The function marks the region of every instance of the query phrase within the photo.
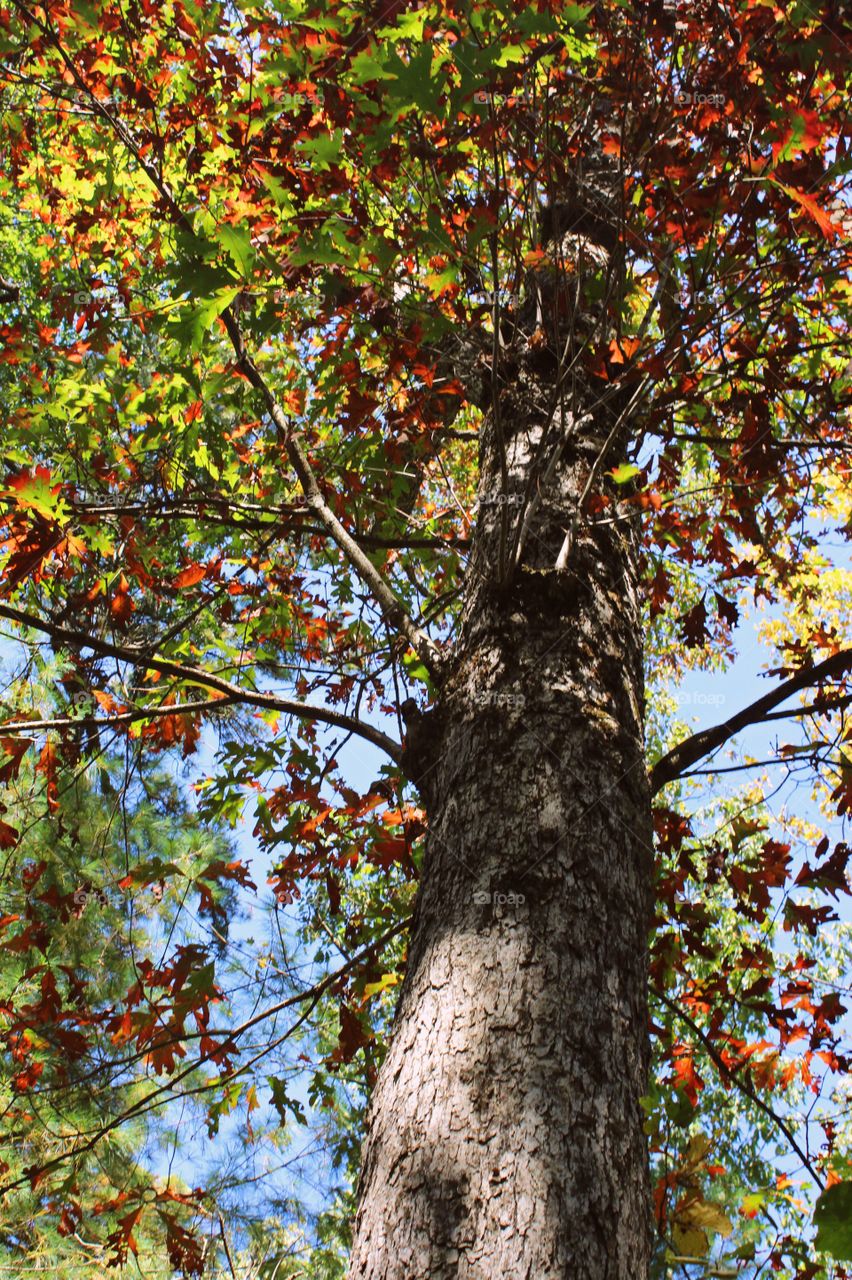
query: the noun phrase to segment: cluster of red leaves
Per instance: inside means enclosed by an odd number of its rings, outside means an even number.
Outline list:
[[[177,946],[173,962],[155,967],[148,958],[138,964],[140,978],[127,992],[123,1009],[112,1015],[104,1024],[114,1044],[119,1045],[132,1041],[157,1072],[173,1073],[176,1060],[186,1056],[186,1019],[192,1017],[199,1036],[200,1050],[205,1059],[229,1067],[228,1053],[233,1051],[227,1040],[219,1041],[208,1034],[211,1006],[221,1001],[222,992],[215,982],[207,948],[194,944]]]
[[[275,788],[270,797],[267,808],[269,820],[262,818],[253,832],[268,848],[288,842],[292,850],[278,862],[270,881],[280,904],[292,902],[300,893],[298,882],[304,877],[325,879],[332,909],[335,915],[339,909],[341,891],[340,874],[357,866],[361,857],[387,872],[397,865],[408,878],[416,878],[417,872],[412,856],[413,845],[425,831],[425,811],[410,805],[397,807],[379,790],[362,795],[345,786],[340,788],[342,804],[322,795],[319,783],[307,782],[299,776],[297,766],[290,765],[290,781]],[[387,806],[378,823],[374,812],[383,804]]]
[[[137,1256],[139,1251],[135,1232],[144,1214],[155,1214],[165,1228],[167,1251],[172,1268],[188,1279],[204,1274],[206,1252],[197,1232],[180,1220],[176,1212],[179,1208],[197,1214],[203,1207],[203,1193],[200,1189],[186,1195],[170,1189],[145,1188],[122,1192],[110,1200],[97,1203],[92,1210],[96,1216],[113,1215],[117,1224],[107,1238],[107,1243],[112,1250],[109,1266],[125,1267],[130,1254]],[[61,1221],[69,1231],[74,1230],[82,1212],[79,1205],[71,1203],[62,1208]]]
[[[723,963],[714,934],[714,918],[701,894],[701,883],[725,887],[738,916],[759,927],[783,905],[784,929],[814,933],[819,925],[838,916],[829,906],[795,901],[794,890],[817,888],[834,896],[852,893],[848,871],[852,850],[841,842],[830,852],[827,838],[815,849],[813,866],[808,859],[795,871],[788,846],[768,839],[756,850],[745,843],[761,833],[759,824],[741,821],[733,826],[728,846],[717,840],[702,845],[694,836],[689,820],[669,808],[655,810],[655,828],[663,868],[658,879],[658,928],[652,949],[651,972],[653,986],[661,992],[672,991],[690,1026],[701,1030],[699,1039],[667,1039],[661,1049],[673,1068],[670,1080],[695,1106],[704,1083],[695,1062],[708,1061],[726,1088],[734,1088],[734,1077],[759,1094],[786,1088],[796,1076],[817,1094],[822,1085],[811,1069],[815,1056],[833,1073],[848,1071],[852,1062],[841,1050],[842,1021],[847,1009],[833,990],[817,996],[808,972],[815,962],[798,953],[780,961],[767,946],[743,941],[735,965]],[[774,1038],[746,1042],[729,1029],[730,1011],[737,1008],[754,1011]],[[795,1045],[801,1046],[795,1057],[782,1058],[781,1053]],[[693,977],[693,961],[700,961],[704,977]],[[707,870],[699,870],[698,858]]]

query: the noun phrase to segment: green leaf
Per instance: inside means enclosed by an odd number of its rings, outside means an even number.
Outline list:
[[[413,654],[408,654],[403,657],[403,664],[408,680],[422,682],[431,688],[431,680],[428,672],[424,664]]]
[[[852,1260],[852,1182],[847,1181],[835,1184],[822,1193],[817,1202],[814,1212],[814,1223],[817,1228],[816,1246],[822,1252],[827,1253],[839,1260]]]
[[[230,304],[241,290],[238,286],[220,290],[213,296],[181,309],[177,316],[171,320],[169,327],[172,336],[182,348],[193,351],[201,349],[205,335],[216,319]]]
[[[501,49],[494,59],[494,65],[498,67],[503,67],[510,64],[523,62],[527,58],[527,53],[523,47],[516,45],[509,45]]]
[[[71,516],[61,493],[61,486],[55,483],[53,478],[44,468],[39,468],[34,475],[19,478],[8,490],[19,507],[36,511],[40,515],[59,524],[66,524]]]
[[[621,485],[626,484],[641,472],[640,468],[633,464],[629,464],[625,463],[613,469],[610,474],[615,483]]]
[[[399,15],[394,25],[380,28],[377,34],[380,36],[398,40],[407,38],[412,39],[419,43],[423,41],[423,33],[428,9],[424,8]]]
[[[401,103],[405,110],[415,106],[422,111],[431,113],[437,110],[439,98],[445,87],[444,77],[433,78],[433,46],[429,43],[425,43],[404,63],[398,56],[394,55],[393,64],[396,75],[396,81],[390,93],[395,101]]]
[[[328,134],[319,134],[315,137],[303,139],[297,143],[297,148],[320,171],[331,168],[332,164],[337,164],[340,158],[343,141],[342,131],[338,129]]]
[[[351,64],[352,82],[357,85],[365,84],[372,81],[393,80],[397,78],[395,74],[389,70],[385,64],[378,59],[374,51],[368,50],[363,50],[353,59]]]
[[[561,7],[559,11],[561,17],[572,27],[582,26],[594,7],[594,4],[579,4],[571,3]]]
[[[248,231],[243,228],[237,227],[227,223],[223,223],[216,229],[216,238],[229,255],[240,274],[247,279],[251,276],[254,266],[256,256]]]
[[[307,1124],[307,1119],[305,1113],[300,1103],[287,1095],[285,1082],[278,1078],[268,1075],[267,1080],[272,1092],[271,1100],[278,1113],[282,1126],[287,1124],[288,1112],[301,1124]]]

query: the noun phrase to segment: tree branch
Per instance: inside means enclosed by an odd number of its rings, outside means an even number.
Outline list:
[[[745,727],[764,722],[777,705],[794,694],[828,679],[840,677],[852,668],[852,648],[840,651],[817,665],[804,668],[795,675],[721,724],[701,731],[690,736],[662,757],[650,771],[651,794],[656,794],[663,786],[688,772],[691,766],[714,752]],[[815,709],[806,707],[801,713]]]
[[[268,506],[258,503],[240,503],[227,499],[231,511],[226,514],[218,508],[227,501],[223,496],[202,494],[192,502],[186,501],[176,504],[147,502],[101,503],[66,499],[71,510],[80,516],[127,516],[166,520],[185,520],[243,530],[271,530],[287,515],[302,517],[310,512],[308,504]],[[456,536],[385,536],[361,532],[350,535],[360,547],[380,549],[439,549],[443,547],[465,550],[470,547],[471,538]],[[328,530],[321,525],[300,523],[281,531],[292,537],[301,535],[330,537]],[[17,503],[0,495],[0,506],[17,510]]]
[[[359,719],[323,706],[282,697],[276,694],[244,689],[222,677],[160,657],[140,648],[116,644],[60,625],[5,604],[0,604],[0,616],[48,635],[52,640],[89,649],[103,656],[114,657],[142,670],[152,670],[220,693],[233,702],[257,707],[324,723],[352,732],[382,749],[396,762],[401,759],[401,746],[382,731]],[[177,703],[170,711],[177,715],[183,708]]]
[[[253,360],[246,353],[236,315],[230,307],[221,315],[238,359],[238,366],[252,386],[262,394],[269,415],[276,427],[309,506],[360,578],[370,589],[376,602],[390,624],[404,636],[432,675],[437,679],[440,663],[440,653],[430,637],[416,625],[386,580],[334,513],[322,494],[301,436],[294,429]]]
[[[819,1188],[824,1190],[824,1182],[814,1168],[806,1153],[802,1149],[788,1125],[754,1090],[750,1084],[739,1076],[738,1072],[727,1065],[722,1056],[707,1035],[683,1009],[659,991],[654,989],[653,994],[677,1017],[684,1022],[698,1039],[724,1080],[731,1084],[758,1107],[781,1131]]]
[[[163,703],[146,707],[136,707],[105,716],[86,715],[75,717],[69,716],[41,719],[0,722],[0,734],[24,734],[28,732],[67,728],[85,728],[100,729],[168,715],[181,715],[229,708],[239,701],[232,695],[224,695],[219,698],[199,701],[167,704]]]

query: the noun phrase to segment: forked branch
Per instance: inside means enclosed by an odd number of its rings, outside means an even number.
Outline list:
[[[99,655],[113,657],[143,671],[151,670],[222,694],[221,706],[242,704],[327,724],[353,733],[379,747],[397,762],[401,756],[401,746],[380,730],[366,722],[328,707],[287,698],[276,694],[243,688],[220,676],[158,656],[149,650],[115,643],[53,623],[46,619],[5,604],[0,604],[0,617],[41,632],[57,642],[90,649]],[[162,707],[137,708],[126,716],[113,716],[112,723],[164,714]],[[176,704],[168,709],[172,715],[198,708]],[[110,722],[108,716],[92,722],[106,727]],[[16,730],[24,731],[24,721],[15,723]],[[71,724],[80,725],[85,722],[74,719]],[[31,730],[37,726],[32,722],[27,727]],[[11,726],[0,726],[7,733]]]
[[[839,678],[852,669],[852,648],[840,651],[817,665],[805,667],[771,691],[721,724],[693,734],[663,756],[650,771],[651,790],[654,795],[668,783],[688,773],[691,767],[721,747],[740,731],[749,726],[765,722],[777,706],[796,693],[816,686],[827,680]],[[802,710],[814,713],[816,706]]]

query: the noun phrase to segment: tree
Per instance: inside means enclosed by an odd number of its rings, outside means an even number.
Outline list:
[[[150,957],[164,944],[169,952],[172,912],[188,890],[175,882],[178,867],[202,869],[227,851],[226,841],[199,829],[166,772],[149,769],[143,778],[105,745],[89,756],[90,769],[73,768],[69,762],[71,739],[66,737],[63,761],[44,751],[38,763],[25,760],[27,741],[3,739],[5,781],[17,789],[5,811],[21,828],[4,823],[4,907],[0,967],[4,1036],[2,1174],[14,1191],[5,1197],[0,1223],[3,1256],[13,1268],[41,1270],[62,1278],[98,1273],[141,1252],[149,1275],[166,1276],[182,1263],[190,1274],[203,1257],[191,1234],[194,1216],[204,1207],[196,1190],[173,1177],[151,1177],[145,1156],[164,1139],[146,1108],[142,1056],[127,1056],[134,1032],[152,1053],[168,1054],[176,1029],[136,1009],[160,976]],[[31,671],[20,700],[32,706],[35,693],[50,702],[55,670]],[[128,880],[145,887],[126,910]],[[217,909],[226,915],[227,896],[218,893]],[[37,785],[39,771],[47,776],[44,793]]]
[[[66,656],[86,700],[84,714],[6,721],[6,734],[47,735],[39,766],[74,749],[78,732],[125,732],[154,751],[194,751],[203,722],[220,726],[219,767],[201,787],[201,815],[222,822],[256,795],[256,838],[275,853],[274,888],[283,904],[304,893],[306,938],[325,927],[347,959],[291,1003],[336,999],[340,1029],[314,1080],[314,1094],[334,1106],[335,1075],[355,1062],[369,1093],[351,1277],[639,1276],[701,1261],[735,1226],[707,1179],[767,1218],[735,1244],[739,1265],[813,1276],[813,1247],[746,1181],[767,1163],[736,1127],[768,1124],[821,1187],[819,1245],[841,1257],[848,1133],[826,1114],[819,1156],[788,1117],[792,1089],[845,1070],[839,995],[814,991],[828,970],[816,933],[833,908],[791,893],[848,894],[848,846],[772,813],[758,773],[741,797],[696,809],[690,777],[748,726],[800,720],[804,734],[769,760],[809,768],[823,804],[850,808],[843,592],[825,576],[833,533],[848,533],[849,375],[848,29],[835,4],[598,5],[253,3],[32,4],[14,0],[2,12],[6,129],[2,400],[8,417],[3,618]],[[772,688],[740,712],[689,736],[658,700],[655,676],[725,662],[746,604],[799,609],[808,625],[778,630]],[[215,1062],[226,1095],[243,1025],[203,1038],[195,1069]],[[375,783],[348,779],[343,751],[353,736],[385,755]],[[381,1039],[414,882],[419,882],[392,1038]],[[167,997],[206,990],[203,958],[190,955]],[[692,1117],[704,1089],[729,1132],[707,1136]],[[796,940],[792,955],[770,944],[777,909]],[[276,1077],[272,1097],[285,1113],[295,1104]],[[711,1159],[724,1140],[736,1169]]]

